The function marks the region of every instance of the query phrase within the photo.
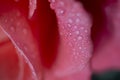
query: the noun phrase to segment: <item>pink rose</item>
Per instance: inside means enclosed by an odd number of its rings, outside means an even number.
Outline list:
[[[98,0],[91,0],[93,1],[88,0],[84,1],[85,0],[48,0],[50,1],[44,0],[1,0],[0,3],[0,79],[3,80],[90,80],[92,72],[101,72],[105,70],[120,69],[120,63],[119,65],[120,57],[119,51],[120,46],[119,42],[120,38],[119,27],[120,23],[119,22],[119,13],[120,1],[112,1],[108,0],[104,1]]]

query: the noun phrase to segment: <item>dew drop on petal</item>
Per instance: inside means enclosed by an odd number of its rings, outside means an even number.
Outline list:
[[[53,3],[50,4],[51,9],[55,9],[55,4]]]
[[[72,27],[71,24],[68,23],[67,25],[68,27]]]
[[[74,53],[74,56],[75,60],[78,58],[76,54],[77,54],[79,53]]]
[[[73,48],[74,53],[75,52],[75,48]]]
[[[20,22],[16,22],[16,26],[20,26],[21,23]]]
[[[60,10],[60,13],[63,14],[64,12],[64,10]]]
[[[70,42],[67,44],[72,47],[72,43]]]
[[[59,33],[62,37],[63,33],[62,32]]]
[[[27,46],[23,46],[23,48],[26,52],[28,50]]]
[[[8,21],[12,23],[14,20],[13,18],[12,18]]]
[[[78,47],[81,51],[82,47],[81,46]]]
[[[48,2],[55,3],[56,0],[48,0],[50,1]]]
[[[74,26],[75,29],[77,29],[77,26]]]
[[[64,6],[65,5],[63,1],[60,1],[59,4],[60,6]]]
[[[78,17],[76,20],[76,23],[79,23],[80,21],[80,19]]]
[[[71,18],[69,19],[68,20],[69,23],[73,23],[73,21]]]
[[[4,22],[7,23],[8,21],[9,20],[5,19]]]
[[[86,33],[89,31],[85,30],[85,34]]]
[[[70,37],[72,34],[73,33],[69,33]]]
[[[79,31],[75,31],[76,34],[78,35],[80,32]]]
[[[18,42],[15,43],[17,44],[15,45],[20,46],[20,43]]]
[[[81,40],[83,38],[80,36],[78,36],[78,40]]]
[[[27,34],[27,29],[24,28],[23,31],[24,34]]]
[[[76,41],[75,37],[73,40],[74,41]]]
[[[10,29],[13,33],[15,30],[16,29],[12,26],[11,25]]]
[[[75,32],[77,29],[78,31],[78,26],[75,25],[72,30]]]
[[[63,15],[65,12],[65,10],[60,8],[58,9],[56,9],[58,15]]]
[[[82,15],[79,13],[75,14],[79,17]]]
[[[79,28],[82,30],[85,28],[83,27]]]

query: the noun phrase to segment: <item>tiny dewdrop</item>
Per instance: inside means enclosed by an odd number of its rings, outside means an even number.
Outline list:
[[[13,33],[15,30],[16,29],[12,26],[11,25],[10,29]]]
[[[80,40],[83,38],[80,36],[79,35],[77,39]]]
[[[55,0],[49,0],[49,2],[54,3],[57,1]]]
[[[79,31],[75,31],[76,34],[78,35],[80,32]]]
[[[70,17],[68,20],[69,23],[73,23],[73,21]]]
[[[65,12],[65,10],[61,8],[60,8],[56,9],[57,16],[58,15],[63,15]]]

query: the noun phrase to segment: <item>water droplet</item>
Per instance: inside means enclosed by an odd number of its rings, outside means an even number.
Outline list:
[[[78,31],[74,32],[78,35],[80,32]]]
[[[85,53],[85,50],[81,50],[81,53]]]
[[[74,41],[76,41],[75,37],[73,40]]]
[[[85,29],[83,28],[85,27],[80,27],[81,30]]]
[[[56,9],[58,15],[64,14],[65,11],[62,9]]]
[[[69,19],[68,20],[69,23],[73,23],[73,21],[71,18]]]
[[[20,46],[20,43],[18,42],[15,43],[17,44],[15,45]]]
[[[77,54],[79,53],[74,53],[74,58],[77,59],[78,58]]]
[[[23,46],[23,48],[26,52],[28,50],[27,46]]]
[[[63,1],[60,1],[59,4],[60,6],[64,6],[65,5]]]
[[[67,24],[69,28],[70,26],[71,28],[71,24]]]
[[[24,34],[27,34],[27,29],[24,28],[23,31]]]
[[[20,12],[16,12],[16,15],[14,16],[19,17],[21,16]]]
[[[52,9],[55,9],[55,4],[53,3],[51,3],[50,6]]]
[[[80,51],[82,48],[80,45],[79,47]]]
[[[60,13],[63,14],[64,12],[64,10],[60,10]]]
[[[73,50],[73,56],[77,55],[76,54],[75,50]]]
[[[87,31],[89,30],[85,30],[85,33],[89,32]]]
[[[77,29],[77,26],[74,26],[75,29]]]
[[[69,42],[68,45],[72,47],[72,43]]]
[[[56,0],[49,0],[49,2],[55,3]]]
[[[79,23],[80,21],[80,19],[78,17],[76,20],[76,23]]]
[[[76,14],[79,18],[81,14],[79,13]]]
[[[73,33],[69,33],[70,37],[72,34]]]
[[[16,22],[16,26],[19,27],[20,26],[20,22]]]
[[[61,31],[60,33],[61,37],[63,34]]]
[[[73,48],[74,53],[75,52],[75,48]]]
[[[10,27],[10,30],[14,32],[15,30],[15,28],[14,27]]]
[[[76,52],[76,55],[79,56],[80,55],[79,52]]]
[[[14,22],[14,19],[12,18],[11,17],[10,22]]]
[[[9,20],[5,19],[5,23],[9,22],[7,21]]]
[[[78,36],[78,40],[81,40],[83,38],[80,36]]]

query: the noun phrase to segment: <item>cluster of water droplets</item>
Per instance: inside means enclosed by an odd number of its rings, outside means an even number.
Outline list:
[[[87,42],[89,38],[88,39],[89,30],[85,25],[84,27],[85,21],[84,23],[84,19],[81,18],[81,14],[79,13],[74,14],[74,12],[72,16],[74,17],[69,16],[66,20],[65,23],[66,21],[65,25],[67,22],[67,25],[62,27],[66,27],[63,29],[66,29],[68,36],[66,36],[68,40],[68,43],[65,45],[69,44],[67,45],[73,48],[71,49],[73,49],[71,53],[72,59],[72,63],[74,64],[72,68],[73,68],[74,71],[76,65],[76,69],[80,68],[79,69],[81,70],[84,66],[83,66],[87,60],[84,59],[89,59],[90,56],[89,53],[90,50],[88,50],[88,44]]]
[[[13,14],[11,13],[10,15],[8,12],[7,16],[5,13],[1,18],[1,21],[0,21],[2,25],[1,26],[5,28],[5,29],[9,31],[9,29],[12,34],[17,32],[18,31],[23,31],[22,32],[23,34],[27,34],[27,29],[23,27],[22,29],[21,27],[21,30],[20,29],[21,26],[25,26],[24,25],[21,21],[23,20],[19,19],[21,20],[18,19],[22,17],[21,16],[19,12],[17,12],[13,11]],[[13,15],[14,14],[14,17]],[[19,20],[16,20],[17,19]]]
[[[79,10],[81,6],[77,5],[78,4],[72,5],[68,5],[70,6],[66,8],[66,3],[63,2],[65,1],[59,0],[48,0],[50,1],[50,5],[53,10],[55,10],[56,15],[58,19],[58,23],[59,27],[60,36],[65,42],[65,40],[68,42],[64,43],[64,44],[68,46],[71,50],[69,54],[70,54],[71,58],[71,61],[73,65],[71,65],[72,67],[67,70],[70,71],[71,71],[71,69],[76,72],[75,70],[81,69],[85,66],[82,66],[87,62],[87,58],[88,60],[90,56],[89,54],[89,50],[90,52],[88,45],[91,45],[89,41],[89,36],[88,38],[90,31],[90,27],[87,26],[91,26],[88,21],[89,19],[86,18],[86,16],[82,10]],[[68,71],[63,71],[66,72]]]
[[[55,10],[57,16],[58,14],[59,16],[65,14],[65,8],[64,10],[65,5],[64,1],[60,0],[60,1],[53,0],[49,0],[51,9]]]

